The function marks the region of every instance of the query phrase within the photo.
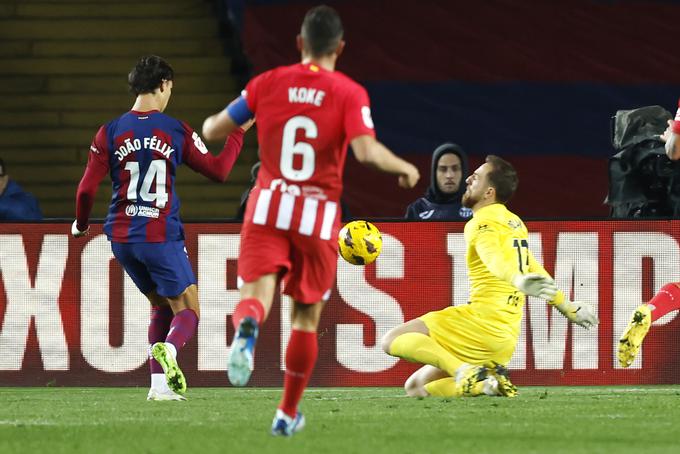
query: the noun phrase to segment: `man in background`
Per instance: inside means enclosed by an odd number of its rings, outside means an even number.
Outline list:
[[[459,145],[452,143],[444,143],[435,149],[432,156],[431,171],[431,181],[424,197],[419,198],[407,207],[405,218],[409,220],[442,220],[455,221],[466,220],[472,216],[472,212],[469,208],[462,206],[461,201],[465,189],[462,183],[467,177],[468,169],[468,157]]]
[[[42,219],[42,214],[36,198],[31,194],[25,191],[14,181],[10,179],[4,162],[0,157],[0,220],[15,221],[38,221]]]

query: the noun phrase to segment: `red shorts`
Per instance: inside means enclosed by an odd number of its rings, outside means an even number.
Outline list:
[[[285,231],[270,227],[244,223],[241,232],[240,254],[238,261],[238,276],[246,283],[254,281],[266,274],[277,273],[284,281],[283,293],[292,297],[295,302],[312,304],[329,298],[335,279],[338,259],[337,242],[332,240],[323,240],[317,237],[301,235],[297,232]]]

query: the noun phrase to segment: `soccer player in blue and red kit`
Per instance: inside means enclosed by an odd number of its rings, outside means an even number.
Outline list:
[[[229,380],[236,386],[244,386],[249,379],[254,367],[253,356],[259,329],[269,313],[279,280],[284,279],[284,293],[291,296],[294,302],[291,315],[292,329],[285,357],[284,392],[272,424],[271,434],[289,436],[303,428],[306,421],[297,408],[314,366],[318,350],[316,333],[321,312],[334,284],[337,264],[337,238],[340,220],[339,202],[342,190],[342,177],[348,143],[361,163],[398,176],[401,187],[412,188],[419,179],[418,168],[396,156],[376,139],[366,89],[335,69],[335,64],[345,45],[340,17],[331,7],[321,6],[311,9],[305,16],[297,43],[302,56],[302,63],[277,68],[259,75],[249,82],[243,95],[222,111],[205,120],[202,131],[207,139],[222,138],[257,115],[261,166],[247,205],[242,230],[238,270],[241,300],[232,317],[235,330],[228,365]]]
[[[103,229],[111,244],[113,254],[139,289],[150,301],[152,308],[149,330],[151,382],[148,400],[185,400],[186,380],[177,363],[177,353],[195,333],[199,318],[199,306],[196,280],[185,249],[183,227],[179,217],[180,204],[174,185],[177,167],[183,163],[214,181],[225,182],[242,147],[243,135],[252,122],[234,130],[227,139],[221,153],[217,157],[209,153],[198,134],[188,125],[163,113],[171,96],[174,74],[170,65],[159,56],[147,56],[140,59],[128,76],[130,91],[137,97],[131,110],[99,128],[91,145],[86,169],[78,187],[76,199],[76,219],[72,226],[73,237],[87,235],[89,218],[98,186],[106,174],[111,174],[113,196]]]

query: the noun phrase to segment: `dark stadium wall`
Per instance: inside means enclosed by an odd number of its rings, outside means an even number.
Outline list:
[[[370,94],[378,138],[401,155],[416,162],[425,179],[412,191],[396,190],[393,178],[379,176],[349,160],[346,172],[346,200],[353,214],[361,216],[401,216],[407,204],[422,194],[429,179],[430,152],[442,141],[458,142],[471,156],[473,165],[481,163],[486,154],[498,154],[516,164],[522,182],[512,207],[524,217],[559,217],[607,216],[608,210],[603,201],[607,192],[607,161],[614,152],[610,143],[610,118],[618,110],[658,104],[673,112],[680,92],[680,57],[674,49],[674,24],[680,19],[680,5],[669,2],[653,1],[625,2],[578,1],[556,2],[498,0],[486,2],[393,0],[389,2],[348,0],[331,3],[343,17],[348,45],[338,68],[365,85]],[[244,14],[244,46],[256,74],[279,65],[292,63],[298,60],[294,39],[305,11],[314,4],[308,2],[251,1]],[[365,181],[371,181],[369,198]]]

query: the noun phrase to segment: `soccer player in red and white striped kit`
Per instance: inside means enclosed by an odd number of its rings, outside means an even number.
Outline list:
[[[245,386],[254,368],[254,350],[258,332],[268,315],[280,278],[285,282],[284,293],[291,296],[294,302],[291,318],[292,330],[286,352],[283,396],[272,423],[272,435],[289,436],[303,428],[305,421],[297,407],[312,372],[317,356],[317,329],[321,312],[334,284],[337,262],[337,238],[340,222],[339,202],[342,190],[342,177],[348,143],[360,163],[398,176],[399,186],[412,189],[420,177],[416,166],[398,157],[376,140],[367,92],[363,87],[335,69],[336,62],[344,47],[342,22],[336,11],[328,6],[319,6],[307,11],[296,43],[303,59],[300,63],[276,68],[261,74],[250,81],[242,95],[225,109],[206,119],[203,126],[203,134],[208,140],[223,138],[249,119],[257,117],[261,166],[245,212],[238,266],[241,299],[232,317],[235,330],[228,365],[229,380],[236,386]]]
[[[617,357],[621,366],[625,368],[630,366],[633,362],[645,337],[650,329],[652,323],[672,311],[680,309],[680,282],[665,284],[654,296],[651,300],[635,309],[628,325],[619,340]],[[668,158],[674,161],[680,160],[680,100],[679,107],[674,120],[669,120],[667,129],[660,137],[665,144],[666,154]]]

